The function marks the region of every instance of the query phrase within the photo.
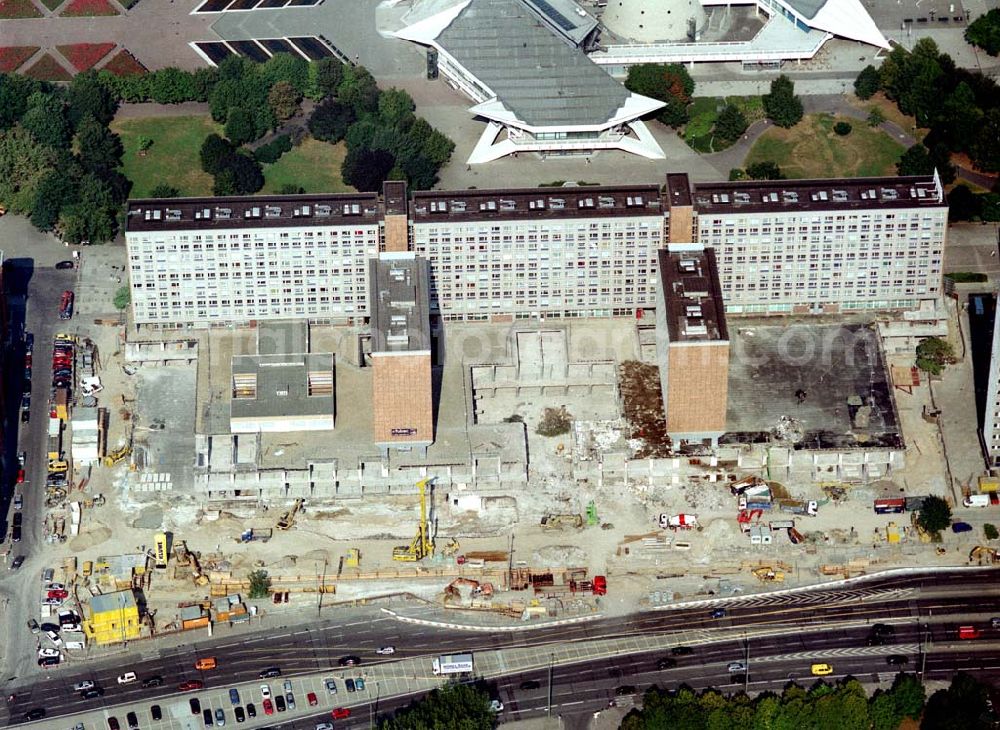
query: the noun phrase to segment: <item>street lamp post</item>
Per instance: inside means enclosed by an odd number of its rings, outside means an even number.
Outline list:
[[[552,694],[553,676],[554,654],[550,654],[550,658],[548,682],[547,701],[547,716],[551,717]]]

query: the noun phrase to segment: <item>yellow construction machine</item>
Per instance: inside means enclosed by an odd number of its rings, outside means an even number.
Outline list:
[[[392,557],[394,561],[411,562],[416,562],[433,555],[435,547],[434,543],[430,535],[427,514],[427,489],[435,478],[431,477],[423,479],[417,483],[420,501],[420,515],[417,533],[409,546],[398,546],[393,549]]]
[[[112,467],[130,456],[132,449],[131,444],[126,444],[108,453],[104,458],[103,462],[105,467]]]
[[[304,504],[305,499],[297,498],[294,505],[289,511],[282,514],[276,524],[276,528],[279,530],[285,531],[294,525],[296,516]]]

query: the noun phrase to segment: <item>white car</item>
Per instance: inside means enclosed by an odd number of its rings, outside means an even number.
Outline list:
[[[490,709],[494,712],[499,713],[503,711],[505,705],[501,701],[497,699],[492,699],[490,705]]]
[[[61,638],[57,632],[50,630],[46,630],[45,634],[57,647],[61,646],[62,642]]]
[[[46,591],[55,590],[66,590],[65,585],[60,583],[51,583],[46,586]]]
[[[136,682],[138,678],[135,672],[127,672],[117,677],[117,683],[120,685],[130,684]]]
[[[73,685],[73,689],[76,691],[82,691],[93,688],[95,687],[95,683],[90,680],[84,680]]]
[[[266,700],[271,698],[272,694],[269,685],[265,684],[261,684],[260,688],[262,699]]]
[[[324,722],[320,723],[316,723],[315,730],[333,730],[334,728],[333,724],[329,722]]]
[[[394,646],[385,646],[377,649],[375,654],[382,655],[390,655],[394,654],[396,650]]]
[[[43,648],[38,651],[38,655],[40,658],[55,657],[60,657],[61,653],[58,649],[52,648]]]
[[[63,599],[55,598],[46,598],[42,600],[42,605],[59,606],[63,604]]]

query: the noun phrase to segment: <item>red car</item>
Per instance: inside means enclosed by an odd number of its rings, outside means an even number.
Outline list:
[[[332,710],[331,715],[334,719],[345,719],[349,717],[351,713],[349,708],[338,707]]]
[[[24,483],[25,479],[25,470],[23,469],[19,469],[17,475],[17,483],[19,484]]]
[[[67,290],[62,293],[60,303],[59,318],[65,320],[71,319],[73,312],[74,298],[74,294],[72,290]]]
[[[66,599],[69,595],[67,590],[63,589],[53,590],[48,591],[47,597],[51,599]]]
[[[316,695],[312,692],[307,693],[307,699],[309,706],[317,706],[318,702]]]
[[[190,691],[195,690],[202,689],[204,685],[201,680],[188,680],[180,683],[178,687],[180,691]]]
[[[265,715],[272,715],[274,712],[273,702],[269,699],[263,699],[263,706]]]

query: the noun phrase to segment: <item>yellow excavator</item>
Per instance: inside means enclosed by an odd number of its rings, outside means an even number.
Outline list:
[[[276,524],[276,528],[279,530],[285,531],[289,529],[294,525],[296,516],[303,506],[305,500],[299,497],[292,508],[281,515]]]
[[[393,549],[392,557],[394,561],[411,562],[416,562],[433,555],[435,547],[434,543],[430,535],[427,514],[427,489],[435,478],[431,477],[422,480],[417,483],[420,500],[420,518],[417,533],[409,546],[398,546]]]

